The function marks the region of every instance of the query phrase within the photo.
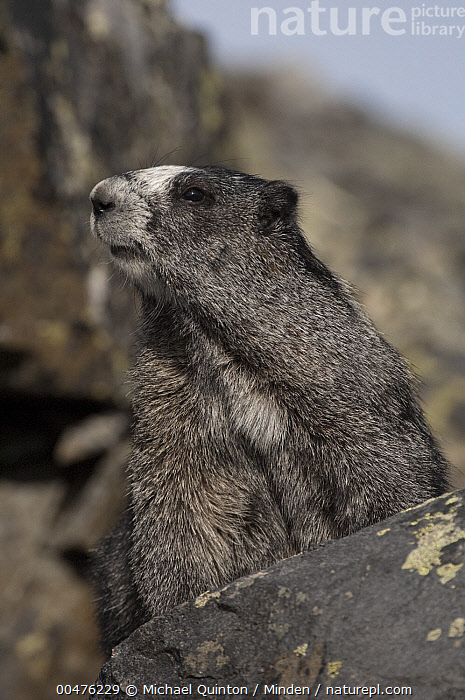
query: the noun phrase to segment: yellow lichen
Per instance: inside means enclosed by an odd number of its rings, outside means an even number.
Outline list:
[[[448,582],[454,578],[459,570],[463,567],[463,564],[453,565],[452,563],[448,563],[437,568],[436,572],[440,577],[440,581],[443,585]]]
[[[432,630],[427,634],[426,639],[427,641],[431,642],[435,641],[441,636],[442,632],[441,628],[437,628],[437,629]]]
[[[197,653],[189,654],[186,658],[186,665],[189,671],[194,674],[206,674],[211,665],[213,661],[215,666],[218,669],[226,665],[230,660],[228,656],[224,654],[224,647],[217,641],[211,641],[207,640],[200,645],[197,650]],[[215,655],[214,659],[211,655]]]
[[[205,606],[210,600],[220,598],[220,591],[211,592],[207,591],[198,596],[194,601],[194,606],[197,608],[201,608]]]
[[[459,500],[457,496],[453,495],[446,501],[446,505],[450,505],[458,502]]]
[[[454,500],[448,504],[451,506],[449,512],[427,513],[410,524],[414,527],[422,522],[426,524],[414,531],[418,546],[410,552],[402,566],[405,570],[414,571],[423,576],[428,574],[434,567],[438,567],[437,571],[442,583],[445,583],[456,574],[458,569],[454,570],[453,565],[441,565],[441,556],[443,548],[462,539],[465,539],[465,530],[458,527],[455,522],[455,516],[461,504],[458,500]]]
[[[235,587],[236,591],[240,589],[245,588],[252,586],[256,579],[259,579],[264,577],[268,574],[264,571],[258,571],[236,582]]]
[[[332,679],[334,679],[338,674],[342,665],[342,661],[336,661],[332,662],[328,662],[327,665],[327,670],[328,676]]]
[[[382,530],[381,530],[377,532],[378,537],[379,536],[383,536],[384,535],[391,530],[391,528],[387,528]]]
[[[300,591],[299,590],[296,594],[296,604],[299,605],[304,602],[308,599],[308,595]]]
[[[287,599],[290,598],[291,594],[291,592],[288,588],[281,586],[278,589],[278,597],[281,598],[283,597]]]
[[[450,626],[448,637],[452,638],[463,637],[465,633],[465,618],[457,618],[453,620]]]
[[[276,635],[278,639],[282,639],[289,631],[291,627],[289,623],[271,622],[270,621],[269,626],[270,631]]]
[[[298,646],[297,646],[293,653],[298,656],[306,656],[306,654],[308,647],[308,643],[304,643]]]

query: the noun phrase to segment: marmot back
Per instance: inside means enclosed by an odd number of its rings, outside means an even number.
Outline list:
[[[297,192],[286,182],[270,181],[218,167],[165,166],[127,173],[100,182],[91,193],[93,234],[109,246],[114,262],[137,287],[143,303],[137,359],[132,374],[135,421],[132,458],[129,467],[130,507],[119,525],[102,545],[97,564],[103,642],[108,650],[146,619],[196,595],[327,540],[344,536],[447,490],[447,466],[434,441],[415,396],[412,380],[404,360],[377,332],[344,283],[313,255],[297,224]]]

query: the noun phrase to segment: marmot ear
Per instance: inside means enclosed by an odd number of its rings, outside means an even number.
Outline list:
[[[263,234],[268,235],[281,232],[296,222],[296,215],[298,195],[295,189],[286,182],[276,180],[267,182],[264,187],[262,193],[262,197],[259,209],[259,223]]]

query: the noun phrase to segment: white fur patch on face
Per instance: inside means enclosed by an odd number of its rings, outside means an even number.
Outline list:
[[[112,257],[116,265],[134,282],[151,294],[160,297],[164,292],[156,278],[155,269],[151,261],[157,259],[157,245],[148,227],[155,207],[158,216],[162,216],[172,208],[172,198],[170,194],[170,185],[178,174],[195,171],[195,168],[183,166],[161,166],[129,172],[103,180],[96,185],[91,193],[94,209],[91,219],[91,228],[95,236],[109,246]],[[165,230],[164,235],[169,235]]]
[[[135,177],[143,184],[147,185],[151,191],[163,191],[175,175],[181,172],[188,172],[194,170],[194,168],[183,166],[159,166],[157,167],[134,171],[130,174]]]

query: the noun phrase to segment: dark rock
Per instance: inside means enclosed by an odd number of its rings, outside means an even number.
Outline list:
[[[329,542],[315,550],[278,563],[270,568],[239,580],[217,591],[209,592],[142,626],[118,647],[100,672],[99,683],[120,685],[119,698],[129,697],[123,690],[134,684],[142,696],[144,685],[192,686],[190,697],[201,697],[197,686],[247,686],[251,695],[258,683],[257,697],[278,693],[265,688],[294,685],[308,687],[312,696],[327,697],[326,688],[348,686],[412,687],[412,695],[427,700],[458,700],[465,696],[465,673],[463,665],[465,638],[464,596],[465,592],[465,490],[440,497],[341,540]],[[159,697],[150,691],[145,697]],[[283,697],[292,696],[292,687]]]

